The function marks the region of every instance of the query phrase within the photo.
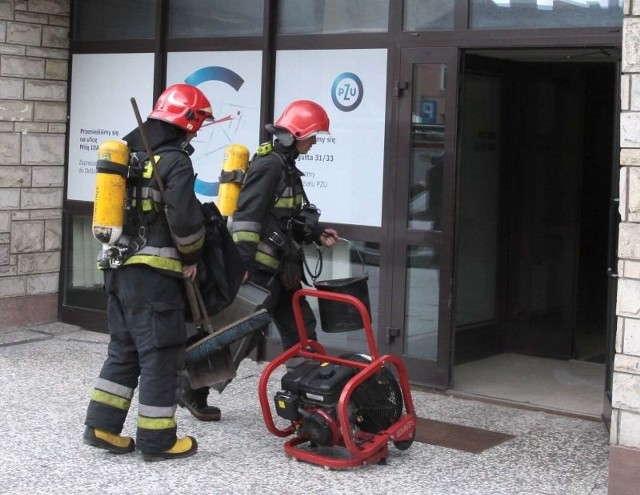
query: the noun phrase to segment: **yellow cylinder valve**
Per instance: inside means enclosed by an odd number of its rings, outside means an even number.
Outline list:
[[[218,208],[223,216],[230,216],[235,211],[244,175],[248,167],[249,159],[249,149],[240,144],[231,144],[225,147],[218,196]]]
[[[113,245],[123,233],[126,195],[126,183],[129,161],[129,151],[126,142],[113,140],[103,142],[99,146],[96,173],[95,193],[92,231],[95,238],[104,245]]]

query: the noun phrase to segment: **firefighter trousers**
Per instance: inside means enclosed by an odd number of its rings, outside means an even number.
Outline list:
[[[265,304],[267,310],[272,317],[275,325],[280,335],[283,351],[288,349],[300,341],[298,330],[293,311],[292,300],[292,296],[295,290],[288,290],[282,283],[277,275],[258,269],[251,273],[250,280],[256,284],[262,286],[271,293]],[[299,299],[304,323],[308,338],[316,340],[316,318],[306,298],[303,297]],[[301,284],[298,289],[302,288]]]
[[[88,407],[85,425],[119,434],[123,428],[135,389],[139,385],[136,441],[138,449],[148,453],[157,453],[171,448],[175,443],[177,426],[175,414],[179,390],[179,371],[184,368],[186,333],[181,279],[168,276],[144,265],[129,265],[113,270],[105,270],[105,287],[107,294],[107,316],[110,338],[107,357],[103,364]]]

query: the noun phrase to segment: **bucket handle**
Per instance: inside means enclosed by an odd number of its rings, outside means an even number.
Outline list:
[[[361,252],[353,242],[345,238],[339,237],[338,236],[338,240],[346,242],[349,246],[351,248],[357,253],[360,259],[362,267],[363,273],[363,275],[366,275],[366,269],[363,256],[362,256]]]
[[[307,270],[311,277],[312,281],[312,285],[315,285],[316,280],[318,279],[322,271],[323,263],[323,248],[314,243],[314,247],[315,246],[318,253],[319,258],[317,266],[321,267],[312,275],[307,265]],[[354,243],[346,238],[338,237],[338,241],[342,241],[347,243],[351,249],[352,249],[357,253],[361,263],[363,272],[363,276],[367,275],[364,259],[360,251]],[[305,266],[306,264],[306,258],[305,260]]]

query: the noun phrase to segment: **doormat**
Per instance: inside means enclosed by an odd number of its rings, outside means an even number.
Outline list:
[[[496,446],[515,437],[514,435],[486,430],[428,419],[421,418],[417,418],[417,422],[415,440],[420,442],[473,453],[479,453]]]

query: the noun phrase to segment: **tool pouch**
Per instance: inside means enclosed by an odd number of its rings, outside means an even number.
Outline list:
[[[301,283],[303,274],[302,270],[303,264],[303,252],[301,246],[288,235],[282,249],[283,255],[280,265],[279,272],[280,279],[284,287],[289,291],[293,291],[299,288]]]
[[[308,243],[312,241],[312,235],[318,224],[321,212],[315,205],[309,204],[304,204],[297,207],[294,212],[290,221],[289,229],[293,231],[298,239],[300,239],[304,242]]]

